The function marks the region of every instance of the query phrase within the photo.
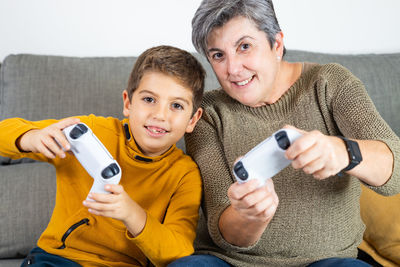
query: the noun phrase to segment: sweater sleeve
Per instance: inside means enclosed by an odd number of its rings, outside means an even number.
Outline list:
[[[327,67],[329,73],[335,73],[336,80],[330,79],[327,82],[331,84],[334,89],[331,94],[327,93],[328,99],[330,98],[332,102],[331,105],[334,119],[341,133],[345,136],[356,139],[367,140],[379,140],[385,143],[389,148],[393,154],[394,160],[394,165],[392,175],[385,185],[378,187],[368,186],[379,194],[386,195],[393,195],[400,192],[400,139],[393,131],[380,115],[373,103],[361,81],[343,67],[337,64],[329,64]]]
[[[165,266],[178,258],[191,255],[194,251],[193,246],[193,242],[195,238],[200,204],[201,200],[201,179],[198,167],[191,169],[181,180],[177,189],[170,200],[163,222],[159,221],[149,213],[147,211],[147,220],[143,230],[138,236],[133,237],[127,232],[127,238],[134,242],[152,263],[156,266]]]
[[[11,118],[0,121],[0,154],[3,156],[8,157],[13,159],[17,159],[25,157],[31,158],[35,160],[50,162],[50,159],[46,158],[46,157],[39,153],[31,153],[20,151],[16,145],[16,141],[25,133],[31,130],[36,129],[40,129],[52,124],[56,122],[56,120],[47,120],[34,122],[25,120],[20,118]]]
[[[188,154],[192,156],[198,165],[200,170],[203,181],[204,197],[203,195],[202,209],[206,220],[208,233],[216,245],[225,250],[230,251],[246,251],[254,247],[257,243],[249,247],[241,247],[235,246],[227,242],[223,237],[219,228],[219,219],[224,210],[231,204],[227,195],[228,189],[234,182],[226,156],[222,147],[222,143],[218,133],[218,115],[212,110],[206,108],[202,118],[197,124],[193,133],[186,136],[186,147]]]
[[[48,162],[53,164],[59,161],[59,158],[51,159],[46,157],[40,153],[26,152],[19,150],[16,144],[17,141],[22,135],[31,130],[38,129],[42,129],[55,123],[60,120],[52,119],[37,121],[30,121],[20,118],[11,118],[0,121],[0,155],[3,156],[8,157],[12,159],[29,158],[40,161]],[[92,128],[94,115],[88,116],[78,116],[79,119],[90,127]]]

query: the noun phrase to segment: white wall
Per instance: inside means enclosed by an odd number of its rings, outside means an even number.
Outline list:
[[[144,1],[134,0],[0,0],[0,63],[9,53],[29,53],[74,56],[126,56],[137,55],[151,46],[162,44],[173,45],[194,52],[191,42],[191,19],[201,0],[148,0]],[[400,52],[400,0],[274,0],[275,7],[280,24],[285,36],[286,48],[331,53],[387,53]]]

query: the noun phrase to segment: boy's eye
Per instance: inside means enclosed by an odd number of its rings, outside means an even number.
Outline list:
[[[183,110],[184,109],[182,105],[178,103],[173,103],[172,106],[173,109]]]
[[[155,102],[154,98],[150,97],[145,97],[144,96],[143,101],[150,103],[154,103]]]

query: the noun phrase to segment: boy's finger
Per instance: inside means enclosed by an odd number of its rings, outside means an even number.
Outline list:
[[[60,131],[54,133],[54,138],[57,143],[61,148],[64,151],[68,151],[72,148],[71,147],[67,139],[64,134]]]
[[[114,196],[112,194],[100,193],[96,193],[92,192],[90,193],[89,193],[88,197],[96,202],[103,203],[110,203],[114,202]]]
[[[116,184],[108,184],[106,185],[105,186],[105,190],[114,194],[121,194],[123,191],[123,189],[122,185]]]
[[[53,151],[50,151],[44,144],[40,144],[42,145],[38,147],[38,151],[46,157],[52,159],[56,157],[56,155],[51,152]]]
[[[80,122],[80,119],[78,118],[72,117],[68,117],[70,118],[66,118],[61,120],[55,124],[60,130],[61,130],[69,126],[76,124]]]
[[[83,205],[88,208],[93,210],[100,211],[107,211],[112,210],[112,206],[111,208],[109,205],[101,203],[102,202],[97,202],[89,201],[85,200],[84,202],[83,200]]]
[[[52,137],[48,136],[43,140],[44,144],[44,145],[47,149],[48,150],[55,155],[60,156],[58,157],[63,158],[65,157],[65,153],[64,152]]]

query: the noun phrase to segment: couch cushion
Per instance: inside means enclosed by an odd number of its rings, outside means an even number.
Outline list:
[[[361,216],[367,227],[366,231],[364,233],[364,238],[363,242],[360,246],[360,248],[369,254],[377,261],[384,266],[400,266],[400,215],[399,211],[400,203],[400,194],[389,197],[381,196],[365,186],[362,186],[361,203]]]
[[[20,267],[23,261],[23,259],[1,259],[0,262],[0,267]]]
[[[1,71],[2,76],[0,108],[0,118],[21,117],[31,120],[39,120],[49,118],[61,118],[70,116],[94,113],[98,115],[122,117],[122,92],[126,86],[130,72],[136,59],[132,57],[120,58],[81,58],[50,56],[20,55],[11,55],[5,58]]]
[[[56,180],[54,167],[46,163],[33,163],[31,164],[20,164],[5,166],[1,166],[0,185],[0,208],[0,258],[11,258],[25,256],[35,245],[40,235],[47,225],[49,221],[55,202]]]

